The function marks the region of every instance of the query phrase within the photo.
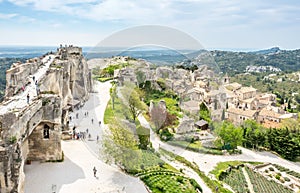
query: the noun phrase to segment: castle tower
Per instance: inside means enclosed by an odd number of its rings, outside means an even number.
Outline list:
[[[226,73],[224,77],[223,78],[223,84],[229,84],[230,82],[230,78],[227,73]]]

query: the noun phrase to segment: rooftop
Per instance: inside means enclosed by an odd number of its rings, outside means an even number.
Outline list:
[[[208,124],[208,122],[202,119],[202,120],[197,121],[195,124],[196,125],[201,127],[207,124]]]
[[[251,92],[255,92],[258,90],[252,87],[241,87],[238,91],[238,92],[245,93]]]
[[[248,117],[254,117],[254,116],[256,112],[256,110],[245,110],[237,108],[232,108],[234,107],[230,108],[226,111],[229,113],[237,114],[240,115]]]
[[[243,86],[242,85],[236,82],[235,82],[233,83],[232,83],[225,85],[225,88],[231,91],[239,89]]]
[[[264,116],[276,118],[280,118],[281,116],[282,115],[278,113],[271,110],[269,110],[265,108],[263,108],[259,113],[260,116]]]

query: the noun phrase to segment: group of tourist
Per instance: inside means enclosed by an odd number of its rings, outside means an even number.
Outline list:
[[[85,140],[87,137],[89,141],[90,139],[91,141],[92,135],[91,137],[91,133],[89,133],[89,131],[88,127],[85,131],[81,132],[83,131],[78,131],[76,130],[76,126],[73,127],[72,135],[72,139],[80,139]],[[85,118],[89,117],[89,112],[87,111],[83,113],[84,117]],[[79,118],[79,113],[76,113],[74,118],[79,119],[80,117]],[[98,134],[96,137],[97,142],[98,142],[100,137],[99,136]],[[91,118],[91,124],[94,124],[94,120],[95,119]],[[101,126],[101,121],[98,122],[99,126],[100,128]],[[71,117],[70,115],[69,120],[72,121],[72,116]]]
[[[89,128],[85,128],[87,129],[84,131],[80,131],[76,130],[76,126],[73,127],[72,135],[72,139],[79,140],[85,140],[87,137],[90,141],[92,137],[90,131],[89,133]],[[80,114],[77,112],[74,117],[70,116],[69,119],[71,122],[73,118],[78,119],[80,118]],[[94,166],[92,170],[95,178],[97,178],[97,170],[95,166]],[[89,112],[87,111],[83,113],[85,119],[89,117]],[[97,144],[98,142],[100,137],[97,134],[96,138]],[[94,124],[94,120],[95,119],[91,118],[91,124]],[[101,121],[98,122],[99,126],[100,128],[101,126]],[[74,119],[73,121],[75,121]]]

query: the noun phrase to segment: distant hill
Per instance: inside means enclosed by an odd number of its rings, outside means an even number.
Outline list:
[[[249,52],[249,53],[260,54],[274,54],[281,51],[279,47],[274,47],[269,49],[263,50],[261,50]]]
[[[129,56],[135,58],[140,58],[152,62],[157,65],[171,65],[180,64],[184,66],[191,67],[201,65],[208,65],[215,69],[224,73],[227,73],[231,76],[244,72],[248,69],[272,69],[271,66],[277,68],[283,71],[291,72],[300,70],[300,49],[294,50],[281,50],[280,48],[276,47],[269,49],[250,52],[243,52],[223,51],[215,50],[213,51],[201,50],[194,52],[182,50],[181,51],[171,50],[132,50],[113,52],[96,53],[88,52],[89,48],[86,47],[84,53],[87,58],[104,57],[109,57],[116,55]],[[25,61],[25,59],[42,55],[47,52],[56,50],[52,47],[24,47],[17,48],[9,47],[10,48],[0,47],[0,97],[5,88],[6,81],[5,74],[6,70],[10,67],[13,62],[20,61]],[[265,66],[262,68],[255,68],[255,66]],[[190,53],[186,55],[182,53]]]
[[[247,71],[246,70],[247,66],[272,66],[277,68],[283,71],[291,72],[300,70],[300,49],[294,50],[281,50],[278,48],[272,48],[272,49],[253,52],[243,52],[221,51],[216,50],[212,51],[207,51],[202,53],[196,57],[191,60],[191,64],[199,64],[197,65],[206,64],[211,65],[218,66],[223,73],[228,73],[229,75],[233,75]]]

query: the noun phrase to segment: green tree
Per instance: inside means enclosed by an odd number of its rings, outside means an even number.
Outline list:
[[[199,117],[201,121],[201,119],[202,119],[208,122],[209,124],[211,121],[210,113],[207,107],[203,101],[200,105]]]
[[[137,133],[139,140],[139,148],[146,150],[147,149],[149,144],[150,144],[150,129],[143,127],[139,124],[137,126]]]
[[[242,145],[243,139],[243,131],[241,127],[235,127],[232,123],[225,121],[224,121],[221,126],[217,127],[215,130],[215,132],[221,141],[223,146],[224,147],[229,145],[230,147],[230,149],[236,149],[238,145]]]
[[[291,131],[287,128],[283,129],[269,129],[267,133],[268,144],[268,148],[272,151],[274,151],[281,155],[282,157],[286,159],[293,160],[298,157],[300,156],[300,154],[299,133],[294,131]]]
[[[122,93],[123,96],[126,101],[127,105],[128,105],[129,111],[131,115],[133,120],[135,121],[138,116],[142,113],[142,111],[146,110],[147,107],[146,106],[141,100],[139,93],[139,90],[137,89],[132,88],[125,86],[125,88],[123,88]]]
[[[112,159],[117,163],[127,164],[131,161],[136,159],[139,155],[137,149],[138,151],[138,142],[131,131],[131,129],[127,128],[123,125],[119,124],[116,120],[114,123],[109,126],[110,130],[110,133],[104,136],[103,145],[104,149],[103,150],[108,159]]]
[[[291,110],[291,100],[289,98],[288,103],[287,109]]]
[[[116,84],[113,83],[111,88],[110,89],[110,95],[112,103],[112,108],[114,111],[114,107],[115,99],[117,96]]]
[[[243,124],[242,126],[243,130],[243,138],[244,138],[243,142],[243,146],[247,147],[248,148],[253,148],[257,149],[260,146],[264,146],[265,144],[266,139],[265,136],[265,129],[259,124],[254,120],[246,120]]]

